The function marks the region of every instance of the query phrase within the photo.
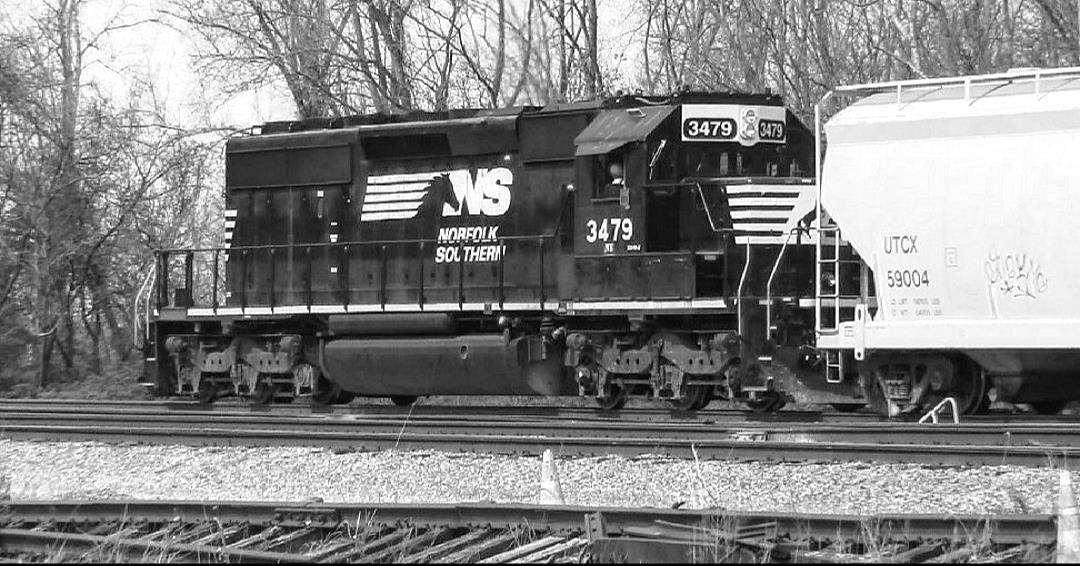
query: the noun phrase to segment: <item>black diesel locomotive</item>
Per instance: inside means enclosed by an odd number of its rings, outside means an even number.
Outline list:
[[[777,408],[783,401],[769,376],[772,357],[813,341],[813,323],[806,299],[813,293],[814,251],[806,225],[815,207],[813,134],[773,95],[682,93],[668,97],[625,96],[594,103],[398,115],[373,115],[264,124],[258,134],[234,138],[227,143],[226,247],[160,251],[145,303],[147,379],[162,394],[194,394],[207,401],[223,394],[245,395],[260,403],[310,394],[319,404],[356,396],[384,396],[404,405],[423,395],[586,395],[608,408],[620,408],[631,395],[655,396],[680,409],[697,409],[718,398],[743,400],[756,409]]]

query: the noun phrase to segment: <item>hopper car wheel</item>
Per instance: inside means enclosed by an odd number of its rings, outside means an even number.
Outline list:
[[[776,411],[782,408],[786,403],[783,397],[780,393],[773,391],[768,391],[761,398],[746,401],[745,405],[751,412],[760,413]]]
[[[687,393],[681,399],[665,401],[671,409],[678,411],[698,411],[705,407],[711,400],[711,388],[703,385],[692,385],[687,388]]]
[[[981,367],[973,362],[966,359],[959,359],[955,361],[956,375],[956,383],[952,390],[944,393],[930,396],[924,398],[920,407],[910,407],[904,410],[922,415],[931,409],[946,397],[952,396],[956,401],[958,412],[962,415],[973,415],[985,412],[989,405],[987,381]],[[876,412],[887,417],[893,417],[898,415],[890,415],[889,403],[886,399],[878,380],[871,378],[870,380],[874,385],[864,392],[869,401],[869,406]]]
[[[596,397],[595,400],[599,408],[606,411],[613,411],[621,409],[625,406],[629,396],[628,389],[612,383],[609,387],[609,394],[605,397]]]
[[[413,395],[395,395],[390,397],[391,402],[396,406],[401,407],[407,407],[413,405],[417,400],[419,396]]]
[[[1067,403],[1064,401],[1045,401],[1043,402],[1033,402],[1031,405],[1035,412],[1042,415],[1052,415],[1060,413]]]
[[[258,405],[265,405],[270,403],[273,401],[276,390],[275,385],[267,381],[260,381],[258,384],[249,396],[252,403]]]
[[[978,414],[986,411],[989,404],[987,381],[981,368],[973,362],[966,360],[957,360],[958,385],[953,393],[956,399],[959,412],[967,415]]]

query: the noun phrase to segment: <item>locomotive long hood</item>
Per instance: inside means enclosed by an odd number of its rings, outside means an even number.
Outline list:
[[[1075,79],[1042,78],[944,87],[921,87],[870,96],[840,112],[826,124],[828,147],[822,174],[822,203],[852,244],[873,270],[880,308],[876,318],[921,321],[1080,318],[1080,300],[1073,288],[1080,275],[1080,261],[1076,261],[1076,237],[1080,223],[1080,169],[1075,161],[1080,153],[1080,83]]]

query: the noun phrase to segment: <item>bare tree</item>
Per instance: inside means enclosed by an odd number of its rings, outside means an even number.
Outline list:
[[[405,0],[223,0],[209,3],[193,0],[175,0],[168,14],[180,20],[201,36],[200,69],[233,93],[284,81],[301,117],[331,116],[373,108],[380,111],[408,110],[416,107],[411,82],[412,72],[406,22],[413,3]],[[363,85],[364,90],[356,90],[355,85]]]
[[[140,266],[149,263],[151,240],[144,235],[158,233],[172,218],[193,224],[192,217],[175,207],[160,211],[151,228],[138,224],[142,216],[159,209],[154,199],[184,195],[191,199],[205,191],[206,183],[170,187],[172,173],[201,167],[213,157],[208,143],[163,122],[158,107],[135,98],[126,106],[115,105],[82,79],[86,52],[102,38],[101,33],[87,37],[80,27],[78,0],[67,0],[47,8],[21,25],[0,21],[0,180],[0,269],[0,350],[10,352],[29,349],[37,356],[33,369],[37,386],[44,386],[57,375],[75,375],[85,371],[96,372],[129,354],[130,331],[126,317]],[[0,374],[18,369],[6,364]],[[165,232],[169,244],[176,233]]]
[[[640,83],[652,89],[675,89],[683,86],[761,91],[767,88],[779,92],[807,119],[815,101],[827,90],[836,84],[1001,71],[1017,65],[1052,66],[1076,62],[1080,48],[1075,0],[871,0],[863,3],[846,0],[780,0],[764,3],[741,0],[651,0],[637,5],[644,22],[643,73]]]

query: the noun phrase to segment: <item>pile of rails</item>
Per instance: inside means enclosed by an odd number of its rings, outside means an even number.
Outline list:
[[[351,562],[516,563],[772,561],[777,562],[844,562],[856,560],[948,562],[974,560],[1045,562],[1053,557],[1056,538],[1052,516],[954,517],[919,515],[849,517],[822,515],[734,514],[714,510],[696,511],[538,506],[477,505],[433,506],[401,505],[352,505],[265,503],[115,501],[110,502],[10,503],[0,513],[0,557],[23,560],[196,560],[202,562]]]

